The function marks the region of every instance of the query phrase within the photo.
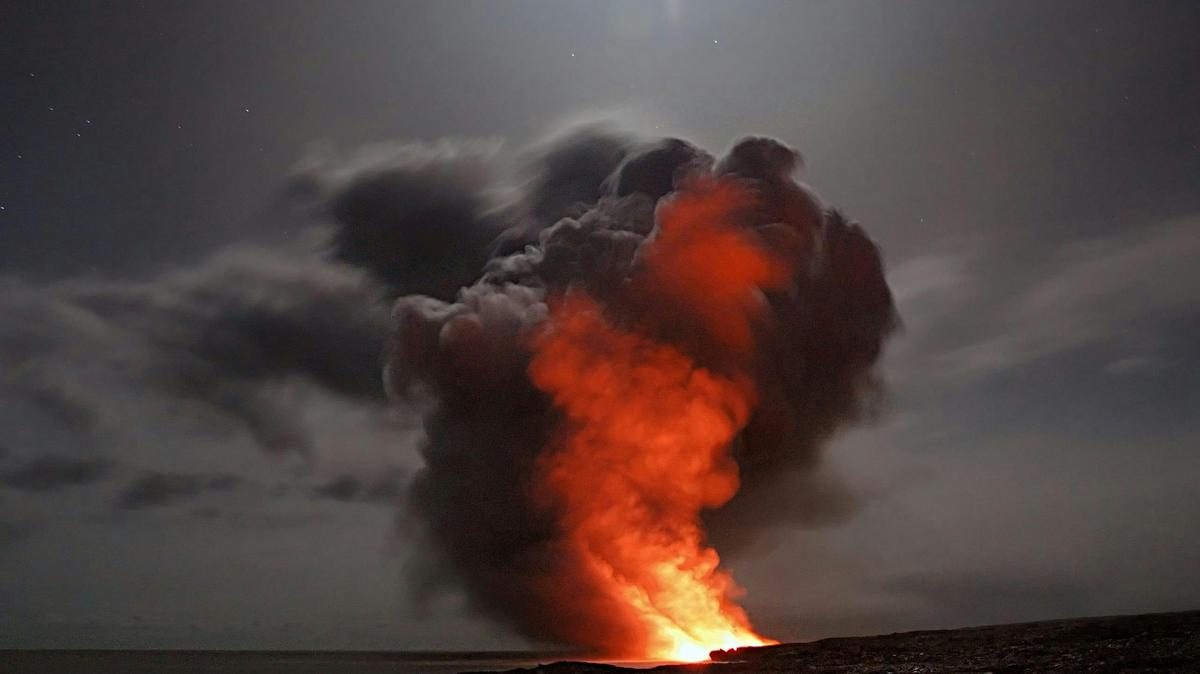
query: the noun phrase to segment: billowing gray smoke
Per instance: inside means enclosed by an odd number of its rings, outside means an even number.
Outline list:
[[[410,519],[431,543],[411,585],[425,598],[447,584],[463,583],[475,605],[535,638],[601,648],[626,636],[604,618],[611,612],[562,550],[562,534],[555,515],[533,497],[533,466],[550,447],[560,416],[527,374],[530,357],[528,336],[548,315],[547,301],[578,287],[621,316],[647,310],[625,291],[644,245],[654,239],[656,204],[704,175],[739,181],[757,196],[757,210],[743,223],[777,244],[796,272],[789,290],[767,293],[768,312],[758,331],[752,373],[760,397],[756,411],[731,450],[741,469],[743,488],[727,506],[707,514],[711,541],[727,553],[780,521],[814,522],[844,514],[848,506],[843,492],[810,480],[823,443],[841,426],[862,416],[879,390],[872,368],[897,320],[877,249],[864,232],[795,181],[800,155],[772,138],[744,138],[719,160],[679,138],[644,142],[591,126],[544,148],[531,178],[506,201],[483,213],[475,196],[487,190],[476,183],[457,205],[441,204],[434,212],[453,214],[449,221],[421,220],[400,204],[404,189],[368,182],[343,188],[343,198],[330,201],[344,228],[338,238],[343,258],[356,260],[372,270],[388,270],[405,252],[355,244],[363,235],[401,247],[411,238],[421,256],[438,247],[456,279],[464,264],[478,259],[484,234],[493,235],[490,258],[450,302],[446,294],[401,296],[394,308],[395,329],[387,370],[387,383],[396,396],[426,403],[424,465],[409,494]],[[402,291],[410,288],[403,270],[380,273]],[[344,200],[355,193],[372,205],[364,211],[347,206]],[[425,193],[441,201],[455,191],[436,187]],[[375,233],[388,222],[394,228],[385,235]],[[705,347],[692,345],[701,363]],[[772,238],[783,227],[791,235]]]
[[[411,586],[422,601],[449,587],[464,587],[474,606],[537,639],[594,647],[625,639],[602,595],[592,592],[563,548],[556,514],[534,502],[530,481],[562,418],[528,376],[530,332],[548,318],[547,301],[573,289],[584,290],[620,319],[650,310],[702,364],[714,360],[672,311],[628,290],[642,250],[654,238],[656,209],[682,187],[704,176],[740,181],[756,194],[758,208],[741,223],[771,241],[797,272],[787,291],[769,291],[750,369],[759,395],[754,415],[732,446],[744,486],[732,501],[706,515],[710,540],[724,555],[781,522],[815,523],[843,517],[853,505],[842,489],[814,477],[821,446],[839,427],[867,412],[878,388],[871,370],[896,319],[876,248],[864,234],[793,179],[801,157],[771,138],[744,139],[720,160],[682,139],[643,140],[593,125],[531,150],[514,179],[493,145],[462,143],[384,147],[346,162],[309,161],[292,183],[332,220],[332,262],[310,256],[241,248],[149,281],[37,283],[0,279],[2,392],[15,402],[0,409],[13,429],[40,418],[39,432],[0,440],[0,489],[35,498],[116,480],[126,485],[109,500],[123,512],[141,511],[249,489],[254,478],[221,471],[198,473],[156,460],[159,431],[131,438],[149,415],[193,428],[228,426],[275,456],[314,457],[330,417],[358,408],[368,418],[382,417],[385,390],[424,411],[423,467],[408,487],[400,518],[427,544],[417,549]],[[377,476],[333,475],[308,491],[314,498],[389,504],[409,472],[394,468]],[[292,403],[278,395],[285,381],[304,394]],[[385,302],[396,297],[390,342]]]

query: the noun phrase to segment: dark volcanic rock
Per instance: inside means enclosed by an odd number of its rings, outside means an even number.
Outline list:
[[[1200,611],[1178,613],[1078,619],[946,630],[912,632],[868,637],[835,638],[809,642],[713,653],[714,662],[698,665],[668,665],[650,670],[664,674],[741,674],[780,672],[881,674],[885,673],[944,674],[967,672],[992,672],[998,674],[1080,672],[1200,672]],[[560,674],[634,672],[606,664],[563,662],[520,671]]]

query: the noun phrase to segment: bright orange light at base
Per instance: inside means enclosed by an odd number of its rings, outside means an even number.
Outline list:
[[[667,650],[652,654],[655,659],[685,663],[706,662],[710,660],[710,655],[713,651],[722,650],[730,650],[738,648],[776,645],[777,641],[763,638],[751,633],[725,635],[723,639],[718,642],[699,642],[685,634],[679,633],[677,641]]]
[[[747,422],[758,397],[750,378],[736,367],[724,367],[722,373],[702,367],[678,346],[653,339],[651,330],[613,324],[595,299],[578,290],[553,301],[546,326],[535,336],[529,374],[535,385],[550,394],[565,420],[555,448],[541,459],[534,488],[557,512],[558,524],[593,591],[606,597],[614,615],[606,616],[641,641],[637,644],[598,643],[597,647],[663,660],[695,662],[708,660],[710,651],[775,643],[756,634],[735,598],[742,593],[705,539],[700,513],[727,503],[739,488],[738,466],[729,453],[729,445]],[[660,212],[660,235],[642,257],[645,265],[635,281],[638,296],[683,308],[726,354],[721,360],[733,364],[750,348],[756,294],[787,279],[780,261],[758,246],[754,237],[729,221],[749,198],[733,183],[713,183],[679,197]],[[721,283],[679,282],[702,271],[718,278]]]

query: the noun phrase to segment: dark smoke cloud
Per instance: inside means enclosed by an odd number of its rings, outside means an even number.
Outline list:
[[[878,386],[870,372],[895,318],[876,249],[861,229],[826,207],[792,175],[802,164],[798,154],[771,138],[747,138],[721,159],[682,139],[642,140],[604,126],[591,125],[535,147],[507,173],[492,144],[448,143],[377,148],[346,161],[326,158],[307,161],[293,176],[293,187],[330,220],[331,259],[240,248],[147,282],[78,282],[38,285],[0,280],[0,352],[4,391],[103,449],[122,442],[113,428],[139,427],[141,395],[205,429],[215,420],[246,431],[266,452],[309,455],[312,429],[274,385],[285,380],[363,407],[382,407],[386,390],[425,411],[421,471],[337,474],[307,491],[312,499],[390,504],[405,490],[402,521],[428,542],[413,564],[413,591],[421,601],[450,586],[464,586],[475,607],[537,638],[584,644],[583,632],[605,629],[594,617],[608,612],[601,600],[577,585],[552,515],[531,503],[531,468],[554,434],[560,416],[528,379],[527,335],[547,318],[547,299],[578,287],[630,321],[651,308],[625,290],[643,244],[654,235],[656,207],[692,179],[707,175],[732,176],[754,190],[759,206],[744,222],[797,264],[792,289],[770,294],[752,370],[762,398],[757,412],[733,447],[745,487],[731,503],[707,516],[717,549],[728,553],[775,525],[832,522],[853,512],[854,499],[838,484],[813,472],[822,445],[840,426],[869,414]],[[119,509],[153,508],[233,488],[237,477],[165,470],[143,473],[116,496]],[[3,473],[4,485],[25,489],[102,479],[107,469],[48,470],[46,460]],[[705,362],[707,346],[694,340],[686,318],[666,312],[654,322]],[[391,346],[387,302],[398,295],[392,311]]]
[[[224,492],[235,488],[240,482],[239,478],[231,474],[201,475],[177,473],[147,472],[134,480],[119,493],[116,500],[116,507],[123,510],[135,510],[165,506],[190,499],[205,492]]]
[[[848,222],[838,211],[825,211],[820,232],[820,255],[807,275],[800,277],[795,296],[769,296],[776,328],[762,352],[763,360],[757,380],[763,399],[735,448],[744,487],[730,503],[710,515],[711,533],[724,550],[750,541],[759,529],[790,520],[811,521],[845,516],[851,503],[835,486],[823,491],[834,498],[816,500],[812,492],[795,494],[797,473],[802,477],[819,461],[821,448],[839,427],[862,418],[878,398],[880,387],[871,369],[881,353],[882,340],[897,324],[878,251],[860,227]],[[812,214],[786,184],[783,196],[766,200],[786,203],[782,211],[807,218]]]
[[[15,468],[0,473],[0,484],[13,489],[37,492],[53,491],[62,488],[93,483],[107,476],[113,467],[113,462],[105,458],[74,457],[54,455],[44,455],[35,458]]]
[[[529,166],[526,170],[531,174],[523,189],[522,207],[525,215],[543,228],[568,215],[580,215],[603,195],[606,180],[629,153],[635,141],[633,137],[604,124],[594,124],[575,129],[530,151]]]
[[[712,166],[713,157],[702,149],[682,139],[668,138],[642,144],[637,151],[630,154],[611,177],[610,194],[619,197],[625,197],[639,192],[655,201],[674,190],[682,179],[694,174],[705,172]]]
[[[707,515],[719,551],[733,550],[780,523],[816,524],[848,516],[854,506],[845,488],[813,474],[823,444],[839,427],[869,414],[880,388],[871,370],[897,320],[877,249],[861,228],[826,207],[792,175],[802,164],[799,153],[770,138],[747,138],[719,160],[684,140],[632,141],[589,127],[549,145],[538,176],[514,202],[532,206],[509,211],[508,229],[476,282],[462,289],[453,302],[419,294],[401,298],[394,308],[396,327],[387,376],[393,393],[433,402],[425,421],[424,468],[415,478],[409,497],[412,521],[432,543],[428,555],[413,566],[420,599],[449,583],[463,583],[478,609],[506,620],[533,638],[594,645],[610,611],[577,580],[552,515],[532,501],[531,474],[560,420],[547,398],[528,381],[528,335],[547,317],[547,299],[579,287],[620,318],[637,321],[638,312],[658,312],[652,323],[704,363],[719,365],[720,357],[676,309],[650,306],[625,292],[643,243],[655,234],[655,205],[692,179],[709,173],[742,181],[755,193],[759,205],[743,222],[794,263],[797,270],[791,290],[767,293],[768,316],[760,327],[752,370],[761,398],[757,411],[731,449],[741,468],[744,489],[728,505]],[[560,199],[542,192],[561,189]]]
[[[331,240],[334,258],[365,269],[398,294],[420,293],[441,298],[452,298],[457,289],[472,282],[489,255],[489,248],[501,229],[493,212],[498,204],[487,188],[492,187],[491,145],[451,142],[430,145],[415,144],[378,147],[345,162],[333,157],[313,156],[293,173],[293,191],[310,200],[336,225]]]

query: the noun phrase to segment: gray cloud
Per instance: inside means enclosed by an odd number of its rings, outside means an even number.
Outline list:
[[[0,442],[10,449],[0,465],[0,494],[11,493],[3,520],[10,548],[34,550],[68,523],[88,522],[128,533],[139,519],[110,517],[112,512],[161,511],[152,521],[175,518],[180,526],[278,527],[280,522],[318,522],[320,505],[302,491],[303,486],[343,473],[382,476],[415,462],[414,429],[407,413],[387,407],[382,383],[382,348],[387,332],[386,293],[359,270],[311,254],[240,247],[142,281],[76,280],[46,283],[10,278],[0,279],[0,399]],[[386,480],[374,477],[360,498],[388,506]],[[262,484],[296,485],[287,498],[273,499]],[[197,510],[169,507],[195,502]]]
[[[1080,241],[1055,251],[1044,263],[1032,267],[1024,285],[1019,277],[1013,279],[1019,284],[1016,290],[1001,289],[992,302],[977,332],[964,343],[948,344],[938,358],[950,374],[964,376],[1002,371],[1093,344],[1106,344],[1127,354],[1118,358],[1148,357],[1153,354],[1139,353],[1155,329],[1195,312],[1200,303],[1200,268],[1193,262],[1200,254],[1200,239],[1195,235],[1200,221],[1193,215],[1107,237]],[[963,310],[980,298],[961,295]]]
[[[10,319],[0,330],[6,386],[16,398],[70,427],[76,427],[88,442],[109,442],[113,434],[128,430],[131,419],[120,417],[128,399],[151,389],[160,393],[159,405],[174,404],[198,422],[205,415],[214,415],[249,431],[264,450],[304,452],[307,442],[278,397],[263,395],[264,385],[297,377],[336,395],[382,403],[381,350],[386,331],[386,312],[378,290],[352,269],[320,261],[250,249],[233,249],[201,263],[148,282],[68,282],[38,286],[10,279],[4,282],[3,310]]]

